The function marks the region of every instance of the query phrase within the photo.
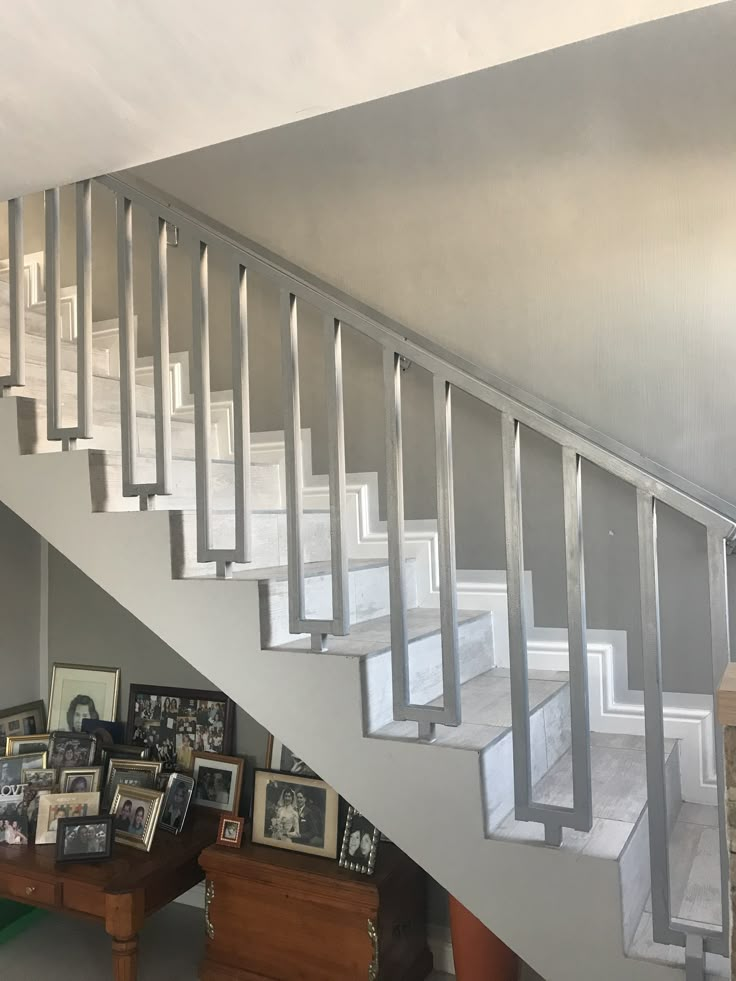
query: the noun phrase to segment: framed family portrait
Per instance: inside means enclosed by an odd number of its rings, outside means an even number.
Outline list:
[[[160,827],[169,832],[176,834],[180,833],[184,825],[194,791],[195,785],[194,779],[186,774],[178,773],[171,773],[164,794],[160,822]]]
[[[193,757],[194,803],[196,807],[228,814],[236,814],[239,809],[244,767],[244,759],[214,754],[203,754],[195,753]]]
[[[49,729],[78,733],[82,733],[82,723],[85,719],[114,721],[117,717],[118,699],[121,672],[119,668],[112,668],[56,663],[52,666],[52,675],[49,702]]]
[[[235,704],[221,692],[215,691],[140,685],[131,685],[126,738],[129,743],[149,747],[153,756],[171,764],[175,763],[186,770],[191,770],[194,753],[228,754],[232,752],[235,712]]]
[[[337,858],[338,794],[322,780],[262,770],[256,770],[253,799],[253,842],[283,849],[293,850],[334,859]]]
[[[23,793],[8,795],[0,795],[0,844],[19,845],[28,843],[28,816]]]
[[[163,797],[162,792],[141,788],[118,787],[113,802],[110,813],[113,818],[115,841],[146,851],[150,851],[160,814]]]
[[[111,857],[114,836],[112,827],[113,821],[112,816],[100,816],[81,818],[63,818],[58,821],[57,832],[57,845],[56,862],[70,862],[77,861],[92,862],[103,861]]]
[[[56,844],[59,820],[66,818],[84,818],[98,816],[100,806],[100,793],[72,794],[51,794],[47,793],[39,796],[38,817],[35,844]]]
[[[39,700],[0,710],[0,755],[7,750],[5,744],[8,736],[17,737],[34,735],[38,733],[47,733],[46,712],[44,702]]]
[[[266,768],[293,774],[311,777],[319,779],[318,774],[308,766],[305,762],[271,734],[269,734],[266,755]]]
[[[102,774],[102,767],[91,767],[62,769],[59,776],[59,792],[64,793],[81,793],[96,792],[101,790]]]
[[[217,843],[226,847],[241,848],[245,822],[244,818],[235,816],[223,815],[221,819],[218,834]]]
[[[155,790],[162,765],[160,761],[148,761],[124,759],[110,759],[104,797],[104,806],[110,807],[119,788],[139,788]]]
[[[350,806],[348,810],[344,832],[339,865],[350,870],[369,875],[374,873],[380,836],[380,831],[360,813]]]
[[[47,754],[43,752],[38,754],[20,755],[0,758],[0,788],[26,783],[25,775],[26,771],[38,769],[45,769],[47,764]]]
[[[97,750],[97,737],[90,734],[78,734],[67,731],[53,731],[49,739],[48,766],[57,769],[87,767],[94,766]]]

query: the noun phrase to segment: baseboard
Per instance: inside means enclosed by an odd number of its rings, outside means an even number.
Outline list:
[[[202,881],[182,895],[177,898],[175,902],[192,907],[204,910],[205,904],[205,883]]]

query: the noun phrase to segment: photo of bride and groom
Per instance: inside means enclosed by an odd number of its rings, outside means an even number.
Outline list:
[[[264,836],[271,839],[322,848],[325,842],[325,803],[326,793],[324,789],[293,783],[285,784],[273,779],[267,787],[264,829]]]

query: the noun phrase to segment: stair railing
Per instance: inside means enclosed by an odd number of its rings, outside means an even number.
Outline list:
[[[543,824],[548,844],[560,845],[564,827],[587,832],[593,824],[581,472],[584,460],[636,488],[644,674],[645,735],[654,940],[685,946],[692,978],[701,976],[704,952],[728,953],[728,874],[722,732],[716,732],[716,768],[720,817],[722,924],[721,930],[673,917],[669,873],[669,827],[666,785],[657,527],[658,506],[668,506],[702,525],[707,536],[713,692],[730,657],[725,545],[736,538],[734,515],[705,492],[694,494],[685,480],[678,487],[629,451],[616,452],[588,437],[582,426],[572,427],[494,385],[458,359],[413,336],[243,238],[187,209],[163,202],[137,181],[108,176],[99,179],[117,198],[124,493],[145,499],[165,491],[170,463],[166,227],[182,229],[192,251],[198,560],[215,562],[220,577],[229,574],[233,562],[248,562],[250,538],[250,454],[246,277],[249,269],[265,276],[280,289],[286,459],[290,630],[311,635],[313,649],[322,650],[327,635],[347,634],[350,624],[346,531],[346,494],[342,362],[342,339],[346,326],[374,340],[383,351],[387,487],[387,514],[394,719],[415,722],[419,739],[432,740],[436,726],[461,724],[454,501],[452,407],[454,390],[465,392],[501,413],[512,717],[515,817]],[[535,800],[532,775],[521,476],[522,429],[541,434],[561,448],[568,612],[573,796],[572,807],[551,806]],[[441,707],[411,703],[404,516],[401,359],[408,359],[429,372],[433,380],[443,696]],[[326,364],[333,611],[330,619],[306,618],[303,541],[303,479],[298,344],[298,305],[301,300],[318,309],[324,318]],[[226,249],[232,263],[232,327],[235,411],[236,541],[234,549],[214,549],[211,538],[208,254],[213,244]],[[135,349],[132,282],[132,204],[142,207],[151,218],[154,236],[154,360],[158,479],[155,485],[135,483]],[[47,328],[52,384],[58,373],[58,191],[47,192]],[[22,378],[22,205],[17,200],[10,209],[11,334],[15,336],[10,377]],[[78,195],[78,263],[84,298],[79,329],[89,330],[89,264],[88,181]],[[50,427],[50,437],[74,445],[68,432]]]
[[[10,359],[8,375],[0,376],[0,398],[6,388],[25,386],[25,304],[23,226],[23,198],[13,198],[8,203],[9,285],[9,327]]]

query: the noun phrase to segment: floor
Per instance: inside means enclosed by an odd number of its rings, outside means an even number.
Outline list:
[[[42,978],[57,981],[103,981],[111,977],[111,957],[109,940],[100,927],[60,915],[49,915],[10,942],[0,948],[0,976],[3,981],[38,981]],[[151,918],[142,932],[138,981],[198,981],[197,967],[204,953],[203,912],[180,904],[173,904]],[[430,981],[453,981],[448,974],[435,974]]]

